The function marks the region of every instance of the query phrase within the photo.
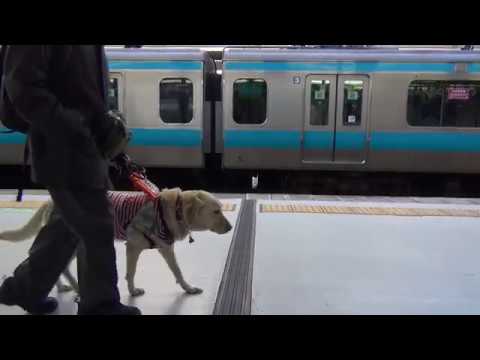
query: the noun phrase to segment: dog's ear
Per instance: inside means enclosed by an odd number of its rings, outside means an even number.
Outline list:
[[[205,204],[204,200],[202,199],[201,198],[199,194],[195,194],[195,195],[191,197],[186,201],[184,206],[185,208],[186,215],[189,221],[192,221],[195,216],[198,212]]]
[[[194,210],[194,211],[198,211],[200,209],[205,205],[205,201],[203,200],[199,194],[194,194],[196,195],[192,196],[186,204],[185,206]]]
[[[202,208],[205,204],[205,202],[202,198],[201,193],[197,193],[195,196],[196,208],[198,209]]]
[[[193,198],[188,201],[185,201],[184,204],[184,208],[186,219],[188,223],[191,223],[194,217],[195,213],[194,198]]]

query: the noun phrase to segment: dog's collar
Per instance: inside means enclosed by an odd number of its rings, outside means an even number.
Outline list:
[[[176,220],[179,222],[185,222],[183,214],[183,203],[180,194],[178,194],[176,202],[175,211]],[[193,243],[195,241],[194,240],[190,232],[189,233],[189,243]]]

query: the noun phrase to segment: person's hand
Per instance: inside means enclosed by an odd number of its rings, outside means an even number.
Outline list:
[[[117,172],[119,176],[129,177],[128,176],[133,173],[136,173],[142,176],[146,176],[146,169],[142,166],[133,161],[128,155],[122,152],[111,160],[111,165]]]
[[[109,111],[106,115],[107,121],[110,125],[107,131],[98,140],[98,145],[103,155],[108,159],[112,159],[124,152],[131,138],[131,132],[127,129],[126,125],[126,121],[124,117],[120,113]]]

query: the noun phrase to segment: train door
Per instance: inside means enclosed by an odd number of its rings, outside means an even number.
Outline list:
[[[336,85],[337,79],[335,75],[311,75],[306,78],[306,101],[304,129],[302,139],[303,162],[332,162],[334,154],[334,141],[336,105]]]
[[[306,82],[305,120],[302,141],[303,162],[334,163],[362,163],[366,162],[367,142],[368,90],[368,77],[363,75],[309,75]]]
[[[337,81],[337,102],[336,121],[334,151],[334,162],[339,163],[362,163],[366,162],[367,148],[367,131],[368,91],[368,77],[360,75],[339,75]]]

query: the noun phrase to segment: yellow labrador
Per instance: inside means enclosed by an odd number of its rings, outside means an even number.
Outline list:
[[[123,200],[130,196],[144,196],[138,193],[129,194],[116,192],[108,192],[113,204],[115,225],[115,238],[126,239],[126,250],[127,270],[126,277],[129,293],[133,296],[143,295],[145,290],[135,287],[134,279],[138,260],[141,252],[147,249],[157,249],[166,261],[176,280],[183,290],[190,294],[202,293],[201,289],[191,286],[184,278],[175,256],[174,249],[174,242],[186,239],[194,231],[211,231],[218,234],[225,234],[233,228],[222,212],[222,205],[213,195],[205,191],[182,191],[178,188],[163,190],[154,201],[140,201],[138,208],[126,222],[118,215],[126,212],[122,207],[133,202],[125,201],[115,201],[124,195]],[[49,200],[36,212],[29,222],[19,229],[0,233],[0,239],[15,242],[26,240],[36,235],[48,220],[53,208],[53,203]],[[73,289],[78,293],[78,284],[67,267],[64,274]],[[62,284],[60,278],[57,287],[60,291],[69,291],[69,287]],[[120,221],[124,221],[123,235],[118,233],[122,231]]]

